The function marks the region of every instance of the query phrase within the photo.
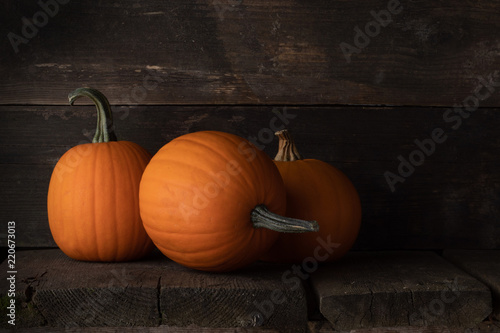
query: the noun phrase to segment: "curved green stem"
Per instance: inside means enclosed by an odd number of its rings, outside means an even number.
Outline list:
[[[113,129],[113,119],[110,105],[106,97],[98,90],[91,88],[79,88],[69,94],[68,98],[71,106],[75,100],[81,97],[88,97],[93,101],[97,109],[97,128],[92,142],[95,143],[102,142],[117,141],[117,139]]]
[[[275,134],[279,139],[279,143],[278,152],[274,159],[276,161],[285,161],[287,162],[292,161],[301,160],[302,158],[296,147],[292,137],[289,133],[288,130],[284,129],[275,133]]]
[[[317,221],[308,221],[297,219],[285,217],[276,214],[269,211],[266,206],[262,205],[258,205],[252,210],[251,215],[251,220],[253,224],[254,228],[265,228],[280,232],[293,233],[314,232],[319,230],[319,226]]]

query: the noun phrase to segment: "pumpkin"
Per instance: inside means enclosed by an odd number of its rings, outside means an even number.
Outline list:
[[[300,235],[282,234],[272,248],[262,259],[266,261],[286,263],[299,263],[310,257],[315,259],[319,262],[329,262],[340,258],[351,248],[357,237],[360,228],[361,218],[361,206],[358,194],[354,186],[345,174],[328,163],[315,159],[302,159],[291,136],[287,130],[283,130],[276,133],[279,138],[279,149],[274,161],[285,183],[287,200],[287,208],[285,216],[301,219],[315,219],[319,225],[319,231]],[[321,249],[321,244],[329,244],[329,249]]]
[[[144,148],[132,142],[126,141],[116,141],[116,136],[113,130],[112,115],[108,100],[101,92],[91,88],[80,88],[69,94],[70,105],[80,97],[85,96],[92,99],[97,109],[97,129],[92,143],[80,144],[70,149],[59,159],[53,171],[48,188],[47,207],[50,230],[55,242],[66,255],[76,260],[93,261],[124,261],[138,259],[149,253],[155,247],[144,229],[140,217],[138,197],[141,175],[152,156]]]
[[[266,253],[278,237],[278,232],[303,232],[317,230],[317,223],[313,221],[303,221],[280,217],[286,210],[286,194],[283,182],[276,167],[270,158],[247,140],[233,134],[215,131],[201,131],[183,135],[174,139],[165,145],[155,154],[144,172],[140,186],[140,210],[145,229],[159,250],[166,256],[178,263],[191,268],[206,271],[231,271],[248,265]]]

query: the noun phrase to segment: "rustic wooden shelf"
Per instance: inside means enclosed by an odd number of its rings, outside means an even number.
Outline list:
[[[491,313],[491,293],[487,286],[432,252],[410,252],[397,252],[353,253],[345,260],[336,265],[330,265],[322,268],[312,276],[312,284],[318,296],[321,313],[337,328],[347,330],[353,328],[403,326],[419,326],[436,325],[448,327],[471,327],[480,322]]]
[[[500,319],[500,251],[496,251],[478,250],[474,251],[468,250],[447,250],[442,254],[445,258],[459,267],[485,284],[491,289],[493,298],[494,315]]]
[[[59,249],[18,252],[17,296],[22,308],[18,312],[18,323],[33,326],[47,325],[55,327],[106,326],[110,327],[135,326],[153,327],[158,325],[181,326],[197,325],[204,327],[250,327],[262,320],[268,328],[283,328],[306,327],[307,317],[305,291],[301,284],[290,286],[281,280],[283,268],[266,264],[258,264],[235,273],[217,274],[196,271],[181,266],[156,253],[144,260],[125,263],[95,263],[75,261],[65,256]],[[279,304],[274,304],[267,319],[261,313],[267,311],[266,304],[273,293],[279,296]],[[2,289],[4,296],[6,288],[5,282]],[[3,268],[7,271],[5,262]],[[261,305],[264,309],[259,311]]]
[[[427,251],[353,252],[339,262],[321,265],[316,269],[312,264],[299,271],[299,265],[276,265],[257,263],[240,271],[221,274],[201,272],[183,267],[156,253],[143,260],[125,263],[92,263],[72,260],[56,249],[20,251],[17,255],[16,296],[17,307],[16,327],[35,332],[49,326],[53,332],[86,332],[86,326],[101,332],[133,332],[147,328],[149,332],[349,332],[383,332],[383,327],[397,327],[396,332],[462,332],[468,328],[474,328],[479,332],[490,332],[483,322],[482,331],[478,330],[479,324],[492,313],[492,286],[499,281],[485,284],[435,253]],[[447,257],[473,258],[461,252],[446,252]],[[0,295],[6,299],[7,284],[5,280],[0,283]],[[498,252],[487,251],[491,254],[481,258],[497,259]],[[7,327],[5,312],[2,308],[2,327]],[[499,329],[498,323],[490,323],[491,327]],[[1,266],[7,272],[6,261]]]

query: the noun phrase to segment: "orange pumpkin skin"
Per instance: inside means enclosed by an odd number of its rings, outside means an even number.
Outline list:
[[[263,204],[271,211],[278,214],[284,214],[286,209],[285,187],[276,167],[268,156],[254,147],[250,142],[238,136],[226,133],[213,131],[203,131],[182,135],[162,147],[152,159],[144,172],[140,187],[140,204],[141,214],[146,231],[160,251],[169,258],[185,266],[200,270],[211,271],[229,271],[243,267],[255,261],[268,251],[277,238],[278,233],[264,228],[254,228],[250,218],[251,211],[258,205]]]
[[[56,165],[50,180],[47,203],[50,230],[56,243],[66,255],[76,260],[93,261],[124,261],[138,259],[149,253],[155,247],[145,231],[140,218],[138,199],[140,179],[151,156],[145,149],[134,143],[126,141],[91,143],[75,146],[64,154]]]
[[[310,256],[321,262],[330,262],[338,259],[345,255],[353,245],[359,232],[362,214],[359,196],[355,188],[346,175],[336,168],[325,162],[313,159],[301,159],[293,161],[273,161],[277,166],[284,181],[287,194],[287,210],[285,216],[302,219],[315,219],[319,225],[319,231],[301,234],[281,234],[272,248],[262,259],[266,261],[286,263],[299,263]],[[321,246],[318,237],[326,243],[334,243],[335,247],[332,253],[327,253],[324,249],[318,250]]]
[[[134,143],[126,141],[116,141],[111,108],[107,99],[99,90],[85,87],[77,89],[69,94],[68,98],[71,105],[80,97],[88,97],[93,101],[97,109],[97,127],[92,143],[79,145],[67,151],[56,164],[50,180],[47,199],[47,207],[50,230],[56,243],[65,254],[76,260],[95,261],[122,261],[138,259],[151,251],[155,247],[143,228],[139,212],[138,195],[141,176],[151,156],[145,149]]]

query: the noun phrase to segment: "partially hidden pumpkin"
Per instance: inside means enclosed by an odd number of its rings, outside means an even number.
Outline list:
[[[195,269],[207,271],[231,271],[245,266],[255,261],[268,251],[279,235],[276,231],[289,232],[301,232],[317,230],[317,223],[286,218],[276,215],[286,213],[286,194],[283,182],[276,167],[270,158],[247,140],[229,133],[214,131],[201,131],[183,135],[174,139],[165,145],[155,154],[144,172],[140,187],[140,210],[145,229],[159,250],[167,257],[185,266]]]
[[[124,261],[138,259],[149,253],[155,247],[145,231],[140,218],[139,205],[139,186],[142,173],[152,156],[144,148],[132,142],[126,141],[117,141],[113,130],[112,115],[108,100],[101,92],[91,88],[80,88],[69,94],[70,105],[81,96],[91,97],[97,108],[97,129],[92,143],[80,144],[67,151],[56,164],[50,180],[47,199],[48,219],[51,232],[55,242],[66,255],[74,259],[88,261]]]
[[[285,216],[301,219],[315,219],[319,225],[319,231],[300,235],[286,234],[281,234],[269,252],[262,259],[266,261],[286,263],[299,263],[312,257],[318,262],[329,262],[341,258],[353,245],[359,232],[361,221],[361,205],[358,193],[354,186],[347,176],[338,169],[327,163],[316,159],[303,159],[299,153],[292,138],[286,129],[275,134],[279,137],[279,149],[274,161],[285,183],[287,200],[287,208]],[[328,244],[325,249],[324,244]]]

